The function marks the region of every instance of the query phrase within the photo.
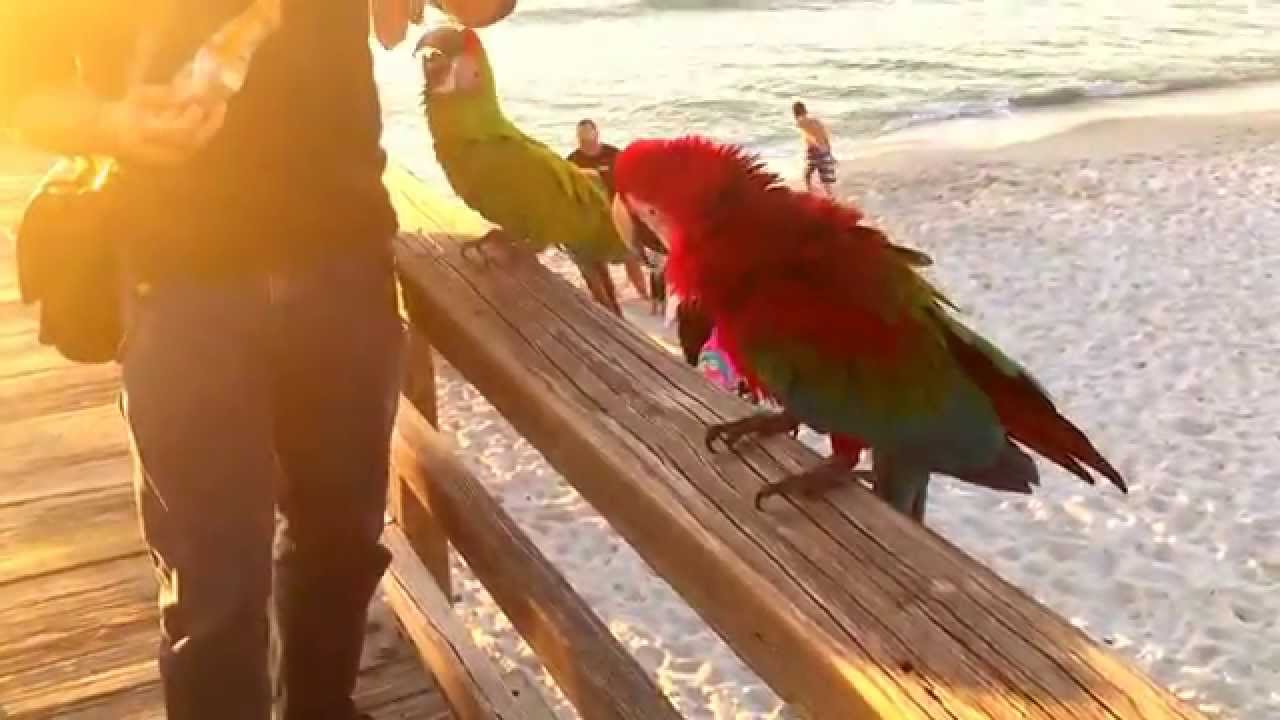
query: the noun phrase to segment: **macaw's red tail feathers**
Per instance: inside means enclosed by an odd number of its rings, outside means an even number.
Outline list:
[[[966,373],[991,400],[998,416],[1011,438],[1059,465],[1090,484],[1096,482],[1090,470],[1108,478],[1120,491],[1127,492],[1127,485],[1119,472],[1109,463],[1081,430],[1060,414],[1045,392],[1030,375],[991,344],[951,318],[939,313],[949,349]]]
[[[864,444],[857,438],[847,435],[836,433],[831,433],[830,438],[833,455],[843,457],[848,459],[855,464],[861,459],[862,454],[866,448]]]

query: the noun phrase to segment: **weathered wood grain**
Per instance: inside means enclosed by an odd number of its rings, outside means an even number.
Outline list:
[[[0,425],[0,485],[16,478],[50,472],[63,467],[119,457],[127,451],[128,435],[117,407],[111,403],[72,411],[54,412]]]
[[[117,486],[87,490],[83,492],[49,496],[28,502],[0,508],[0,546],[7,551],[0,554],[0,585],[31,577],[51,576],[64,570],[139,552],[142,548],[131,487]]]
[[[452,603],[453,599],[451,577],[449,539],[432,509],[422,498],[406,488],[398,474],[393,472],[389,492],[389,512],[397,525],[405,535],[416,554],[431,574],[442,594]]]
[[[355,700],[359,709],[372,715],[376,719],[397,717],[415,720],[427,720],[448,718],[448,710],[436,688],[429,683],[424,690],[421,666],[415,658],[405,657],[364,667],[359,678]],[[57,720],[164,720],[162,697],[157,673],[153,669],[148,680],[113,693],[93,696],[71,704],[58,706]],[[41,717],[33,712],[24,716],[14,715],[11,720]]]
[[[455,716],[460,720],[502,720],[513,718],[532,720],[554,720],[554,716],[540,696],[526,693],[519,696],[512,694],[495,665],[472,641],[469,634],[454,615],[448,602],[402,532],[394,525],[389,525],[384,535],[384,541],[393,554],[391,566],[382,583],[386,597],[426,665],[431,669]]]
[[[0,379],[0,427],[12,422],[22,422],[42,416],[112,404],[119,395],[119,376],[117,367],[113,364],[80,368],[74,367],[52,368],[17,378]]]
[[[458,459],[450,444],[407,402],[401,402],[392,457],[399,477],[414,493],[426,498],[455,546],[507,616],[542,661],[584,720],[659,720],[680,717],[654,682],[495,500]]]
[[[458,258],[455,240],[442,232],[427,238],[403,236],[397,247],[411,315],[441,353],[470,380],[779,693],[817,717],[1042,718],[1190,718],[1199,716],[1148,679],[930,531],[910,523],[856,486],[822,499],[780,500],[762,514],[750,506],[762,483],[817,460],[808,449],[782,438],[737,454],[709,457],[700,445],[706,422],[747,413],[747,407],[715,389],[637,332],[596,310],[586,298],[528,258],[509,256],[498,268],[486,270]],[[444,211],[415,214],[432,203],[411,180],[392,183],[403,227],[439,230]]]
[[[389,500],[391,514],[414,548],[419,558],[431,573],[446,598],[453,600],[451,578],[449,540],[428,502],[405,488],[403,481],[397,474],[392,473]],[[405,370],[402,385],[402,393],[405,399],[417,409],[428,422],[434,425],[437,421],[437,400],[433,351],[422,333],[410,332],[408,336]]]

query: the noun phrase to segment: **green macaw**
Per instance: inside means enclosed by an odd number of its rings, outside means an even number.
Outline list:
[[[616,315],[622,316],[608,264],[626,261],[632,251],[619,235],[611,216],[611,206],[602,177],[578,168],[540,142],[526,135],[505,116],[498,100],[493,72],[476,30],[446,26],[429,31],[415,49],[423,55],[425,109],[436,157],[454,191],[466,204],[500,228],[470,245],[472,249],[492,241],[525,242],[536,254],[555,244],[564,250],[578,267],[593,298]]]

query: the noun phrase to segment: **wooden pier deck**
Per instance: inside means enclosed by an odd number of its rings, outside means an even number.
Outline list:
[[[73,366],[35,341],[35,314],[19,303],[11,236],[5,231],[17,217],[22,202],[44,168],[39,158],[15,157],[0,147],[0,720],[32,720],[37,718],[138,720],[164,717],[154,655],[158,639],[154,583],[133,507],[126,431],[116,406],[117,372],[116,366]],[[393,615],[380,603],[373,613],[358,701],[377,720],[443,720],[452,714],[411,647],[397,632]]]

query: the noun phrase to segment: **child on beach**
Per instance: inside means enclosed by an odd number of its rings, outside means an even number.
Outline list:
[[[815,192],[813,179],[816,174],[826,195],[834,197],[834,186],[836,182],[836,161],[832,153],[829,135],[823,123],[816,117],[809,114],[804,102],[795,102],[792,107],[796,125],[800,131],[804,140],[806,161],[804,175],[806,187],[810,192]]]

